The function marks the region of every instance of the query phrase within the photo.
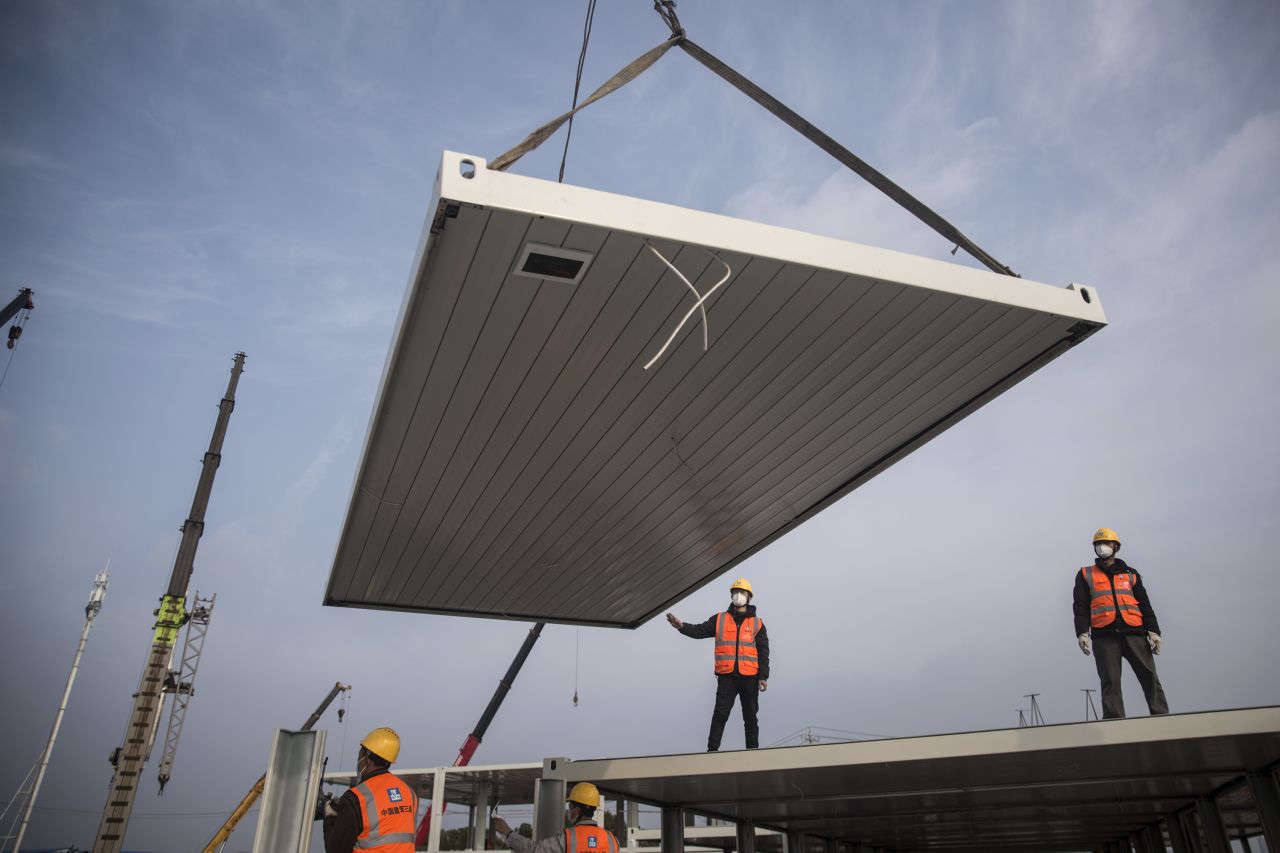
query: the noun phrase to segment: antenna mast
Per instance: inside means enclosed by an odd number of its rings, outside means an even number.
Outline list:
[[[94,620],[101,608],[108,585],[108,573],[105,568],[95,576],[89,600],[85,608],[86,619],[74,657],[70,672],[49,738],[40,758],[37,774],[30,793],[13,849],[19,852],[46,771],[69,699],[70,695]]]
[[[110,756],[115,769],[94,846],[94,853],[119,853],[122,847],[143,767],[150,756],[164,702],[164,689],[180,628],[191,618],[186,609],[186,598],[197,547],[204,528],[204,518],[215,475],[220,462],[222,444],[234,405],[234,396],[245,358],[243,351],[235,354],[227,390],[219,405],[219,412],[208,450],[204,456],[202,469],[189,516],[182,526],[182,536],[166,593],[161,597],[148,656],[141,677],[122,745]]]

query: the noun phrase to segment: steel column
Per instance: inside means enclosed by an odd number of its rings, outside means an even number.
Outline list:
[[[803,853],[805,846],[804,834],[797,831],[787,831],[785,835],[785,842],[784,849],[785,853]]]
[[[1209,853],[1231,853],[1230,845],[1215,800],[1211,797],[1201,797],[1196,802],[1196,809],[1207,844]]]
[[[1204,853],[1204,847],[1198,821],[1196,815],[1197,809],[1193,805],[1184,809],[1180,814],[1181,824],[1187,839],[1189,848],[1192,853]]]
[[[490,783],[478,779],[475,795],[475,802],[472,808],[472,817],[470,829],[470,849],[486,849],[486,835],[489,821],[488,810]]]
[[[1129,840],[1131,845],[1136,853],[1159,853],[1149,847],[1144,830],[1140,830],[1131,836]]]
[[[430,829],[428,834],[427,849],[433,853],[437,853],[440,849],[440,837],[442,820],[445,804],[445,768],[437,768],[434,774],[430,813]]]
[[[1166,848],[1164,842],[1163,832],[1160,823],[1148,824],[1144,829],[1144,833],[1148,849],[1153,853],[1165,853]]]
[[[1181,819],[1177,812],[1167,814],[1165,822],[1173,853],[1194,853],[1190,845]]]
[[[753,822],[748,820],[743,820],[736,823],[736,848],[739,853],[755,853],[755,827]]]
[[[1276,780],[1271,773],[1262,771],[1248,773],[1249,786],[1263,826],[1263,834],[1269,851],[1280,851],[1280,796],[1277,792]]]
[[[535,842],[554,836],[564,828],[565,818],[566,781],[559,779],[542,778],[537,781],[535,789],[535,807],[533,829]]]
[[[684,831],[683,809],[678,806],[667,806],[663,805],[661,813],[661,853],[684,853]]]
[[[1247,836],[1242,833],[1237,839],[1240,844],[1243,853],[1252,853],[1251,846]]]

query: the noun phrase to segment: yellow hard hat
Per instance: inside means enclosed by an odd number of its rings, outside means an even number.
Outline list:
[[[747,579],[740,577],[734,581],[730,588],[730,591],[741,589],[753,596],[754,594],[751,583]]]
[[[400,739],[398,734],[392,729],[388,727],[379,727],[369,732],[359,744],[375,755],[389,762],[393,762],[397,760],[400,749]]]
[[[1104,541],[1113,541],[1119,544],[1121,540],[1117,532],[1110,528],[1102,527],[1097,530],[1093,537],[1093,542],[1096,543]]]
[[[567,801],[590,807],[594,809],[600,807],[601,797],[598,789],[594,784],[586,782],[578,782],[572,789],[567,797]]]

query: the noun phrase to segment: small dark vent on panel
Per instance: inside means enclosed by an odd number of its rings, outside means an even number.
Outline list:
[[[513,271],[515,275],[543,280],[576,284],[581,280],[587,269],[593,256],[589,253],[576,250],[533,243],[527,243],[524,248]]]

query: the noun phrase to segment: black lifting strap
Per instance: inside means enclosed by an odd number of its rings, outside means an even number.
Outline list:
[[[950,242],[963,249],[994,272],[1017,277],[1016,273],[973,242],[950,223],[891,180],[765,91],[685,36],[679,43],[681,49],[768,110],[784,122],[891,198]]]

